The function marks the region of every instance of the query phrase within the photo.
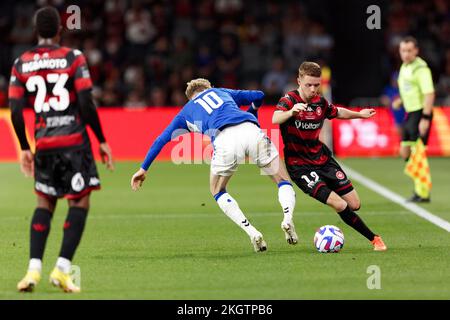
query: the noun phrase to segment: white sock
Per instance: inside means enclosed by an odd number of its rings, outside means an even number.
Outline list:
[[[293,221],[293,214],[296,202],[296,197],[295,192],[292,186],[289,182],[284,182],[284,181],[278,184],[279,188],[278,193],[278,199],[284,213],[283,223],[292,223]]]
[[[227,192],[220,194],[217,199],[217,194],[216,196],[216,200],[219,206],[226,215],[239,226],[251,237],[259,232],[252,226],[243,213],[240,209],[238,204]]]
[[[29,264],[28,271],[38,271],[40,274],[42,270],[42,261],[41,259],[33,258],[31,260],[30,258]]]
[[[71,267],[71,261],[65,258],[61,257],[60,256],[57,260],[56,265],[62,272],[67,274],[70,273]]]

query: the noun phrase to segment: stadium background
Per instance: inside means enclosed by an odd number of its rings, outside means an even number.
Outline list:
[[[94,93],[107,134],[118,160],[141,159],[147,147],[170,120],[175,108],[181,106],[187,101],[184,95],[185,83],[195,77],[206,77],[217,87],[261,89],[266,93],[265,105],[272,105],[287,91],[294,88],[298,65],[306,59],[319,62],[324,68],[323,94],[337,104],[348,106],[381,106],[378,116],[372,120],[354,121],[350,124],[335,121],[332,128],[326,126],[324,138],[339,156],[396,156],[399,138],[389,108],[395,90],[391,81],[400,65],[397,47],[400,37],[411,34],[419,38],[420,54],[428,63],[432,71],[436,89],[436,106],[450,105],[450,9],[448,1],[439,0],[431,1],[273,1],[211,0],[143,1],[110,0],[106,1],[8,1],[0,3],[0,135],[2,139],[0,159],[14,160],[18,151],[7,111],[7,89],[11,65],[16,57],[36,43],[30,17],[35,9],[47,3],[58,7],[65,22],[69,15],[65,9],[73,3],[81,8],[81,29],[63,31],[62,45],[81,49],[87,57],[95,87]],[[436,111],[430,150],[430,155],[450,155],[450,113],[446,107]],[[370,30],[365,26],[369,15],[365,10],[374,3],[381,8],[381,29]],[[261,113],[264,128],[271,130],[270,109]],[[169,145],[159,159],[168,159],[171,149]],[[33,137],[32,126],[28,120],[29,136]],[[122,137],[126,127],[129,138]],[[125,126],[130,123],[135,123],[131,129]],[[154,130],[146,130],[150,125]]]

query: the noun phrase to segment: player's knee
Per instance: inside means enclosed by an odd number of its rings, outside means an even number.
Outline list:
[[[89,210],[90,206],[90,195],[88,194],[82,197],[68,200],[68,203],[69,207],[76,207],[81,208],[87,210]]]
[[[337,199],[335,199],[332,201],[327,203],[337,212],[341,212],[345,210],[348,205],[346,201],[345,201],[341,198]]]
[[[400,149],[400,153],[399,151],[401,158],[402,156],[402,159],[406,161],[407,160],[409,159],[410,155],[410,149],[407,147],[403,147],[401,148]]]
[[[45,209],[51,212],[52,213],[54,212],[56,205],[56,203],[57,199],[55,198],[46,198],[39,196],[38,195],[37,202],[37,207],[40,208]]]
[[[212,195],[213,196],[214,196],[224,190],[224,189],[217,188],[216,186],[210,186],[210,191]]]
[[[227,193],[226,189],[222,188],[223,189],[219,189],[215,190],[211,189],[211,193],[212,195],[215,199],[217,202],[218,197],[221,197],[219,196],[225,193]]]
[[[352,211],[357,211],[361,208],[361,204],[360,200],[357,200],[349,203],[348,204]]]

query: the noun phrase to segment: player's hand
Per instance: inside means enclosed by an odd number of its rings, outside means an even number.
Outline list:
[[[292,116],[295,116],[302,111],[306,111],[307,107],[307,104],[303,103],[298,103],[294,105],[290,111]]]
[[[419,128],[418,126],[419,131],[419,135],[422,137],[425,137],[428,130],[430,126],[430,121],[431,120],[422,118],[419,122]]]
[[[360,117],[366,119],[371,117],[375,115],[376,113],[375,109],[364,109],[359,112],[360,113]]]
[[[113,161],[112,154],[111,150],[109,146],[106,142],[102,143],[101,143],[99,147],[100,156],[101,156],[102,163],[106,164],[107,169],[111,170],[112,171],[114,170],[114,166]]]
[[[142,185],[142,184],[146,178],[146,170],[145,170],[141,168],[132,176],[131,181],[131,187],[133,191],[137,191]]]
[[[29,150],[22,150],[20,156],[20,167],[23,174],[27,177],[33,177],[34,175],[34,158],[33,153]]]

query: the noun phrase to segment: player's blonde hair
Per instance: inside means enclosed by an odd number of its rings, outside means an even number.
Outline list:
[[[301,78],[306,75],[314,77],[320,77],[321,75],[321,69],[320,65],[314,62],[304,61],[300,66],[298,72],[299,70],[299,78]]]
[[[185,93],[186,95],[189,100],[193,97],[196,92],[199,92],[212,87],[210,82],[206,79],[202,78],[197,78],[187,82],[187,87]]]

